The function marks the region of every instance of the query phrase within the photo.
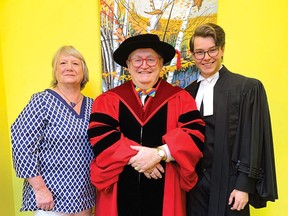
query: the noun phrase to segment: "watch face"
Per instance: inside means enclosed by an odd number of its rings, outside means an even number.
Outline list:
[[[158,153],[161,157],[164,157],[164,151],[161,149],[160,150],[159,148]]]

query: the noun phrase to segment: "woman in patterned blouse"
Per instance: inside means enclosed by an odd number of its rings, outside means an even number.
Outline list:
[[[34,94],[29,102],[12,125],[11,129],[13,162],[17,177],[24,178],[23,197],[22,207],[19,211],[34,211],[36,216],[87,216],[91,215],[91,210],[95,202],[95,190],[90,181],[89,165],[93,157],[93,153],[87,135],[87,129],[93,100],[82,95],[81,91],[85,86],[88,81],[88,69],[81,53],[72,46],[64,46],[59,48],[54,57],[52,62],[53,72],[52,88]]]

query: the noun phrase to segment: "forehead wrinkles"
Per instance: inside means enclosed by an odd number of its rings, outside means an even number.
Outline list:
[[[60,62],[61,60],[72,61],[80,61],[78,62],[82,61],[78,58],[74,56],[70,55],[63,55],[59,56],[59,58]]]
[[[159,55],[158,53],[151,48],[145,48],[141,49],[136,49],[135,51],[131,52],[129,56],[128,55],[128,59],[132,57],[139,57],[154,56],[158,57]]]

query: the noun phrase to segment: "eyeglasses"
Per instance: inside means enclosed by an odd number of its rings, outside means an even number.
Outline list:
[[[210,57],[216,57],[218,55],[219,51],[219,47],[217,46],[213,47],[211,47],[208,51],[204,51],[200,50],[195,52],[193,52],[194,57],[198,60],[201,60],[205,58],[205,54],[207,53]]]
[[[145,58],[135,57],[136,58],[132,58],[127,61],[130,61],[133,66],[136,67],[140,67],[142,66],[144,61],[145,61],[148,66],[152,67],[157,65],[158,61],[161,58],[159,57],[149,57]]]

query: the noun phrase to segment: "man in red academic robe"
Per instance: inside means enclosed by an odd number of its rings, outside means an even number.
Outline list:
[[[131,76],[131,80],[97,97],[93,105],[88,132],[95,156],[91,164],[91,180],[98,190],[97,192],[95,216],[148,216],[186,216],[186,191],[191,190],[198,180],[195,168],[197,163],[202,156],[200,149],[204,141],[204,123],[196,106],[194,99],[184,90],[178,87],[174,87],[163,80],[159,77],[162,66],[174,57],[175,51],[171,45],[160,41],[158,36],[153,34],[146,34],[127,38],[113,54],[114,60],[123,67],[127,67]]]

